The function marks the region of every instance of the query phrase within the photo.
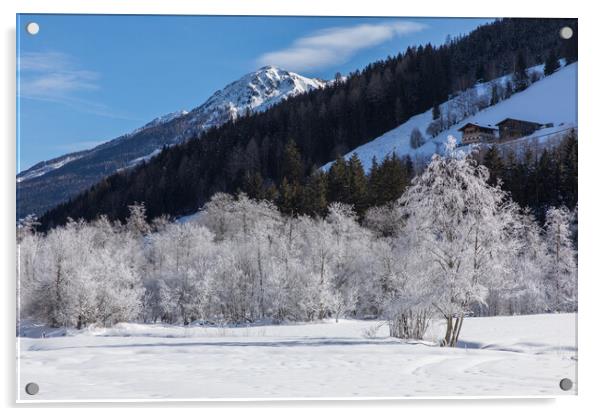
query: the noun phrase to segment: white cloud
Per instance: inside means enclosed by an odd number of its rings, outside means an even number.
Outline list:
[[[124,119],[131,119],[131,117],[118,113],[104,104],[88,99],[82,98],[82,93],[99,90],[100,73],[81,68],[71,56],[60,52],[25,52],[18,57],[18,74],[19,78],[17,92],[20,98],[61,104],[69,107],[77,111],[106,117]]]
[[[426,26],[420,23],[408,21],[394,21],[377,24],[362,24],[350,27],[337,27],[320,30],[309,35],[298,39],[289,47],[285,49],[266,53],[258,58],[258,64],[263,65],[275,65],[286,69],[300,71],[322,68],[346,62],[359,50],[375,46],[391,39],[423,30]]]
[[[19,94],[23,97],[48,99],[65,97],[70,93],[86,90],[98,89],[99,74],[95,72],[78,68],[69,56],[58,52],[34,53],[23,53],[19,58],[18,66],[20,79]]]

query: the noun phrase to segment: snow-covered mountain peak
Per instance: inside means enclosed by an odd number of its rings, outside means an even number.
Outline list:
[[[198,126],[199,122],[202,129],[213,127],[231,119],[235,119],[249,112],[260,112],[287,98],[319,88],[325,87],[326,83],[320,80],[304,77],[300,75],[274,66],[268,65],[245,75],[238,80],[231,83],[222,89],[215,92],[205,103],[191,111],[194,116],[191,121]]]

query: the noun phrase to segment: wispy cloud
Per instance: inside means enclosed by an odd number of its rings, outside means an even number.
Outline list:
[[[292,70],[302,71],[323,68],[346,62],[357,52],[363,49],[375,46],[391,39],[420,31],[427,27],[423,24],[410,21],[394,21],[377,24],[362,24],[350,27],[336,27],[320,30],[295,40],[291,46],[284,49],[263,54],[258,59],[259,65],[273,65]]]
[[[131,118],[117,113],[104,104],[81,98],[79,94],[100,89],[100,73],[82,68],[71,56],[60,52],[24,52],[18,59],[18,68],[19,74],[18,93],[21,98],[64,104],[79,111],[107,117],[126,119]]]
[[[100,75],[96,72],[78,68],[71,57],[65,54],[57,52],[31,52],[20,55],[18,65],[20,78],[20,92],[21,96],[48,98],[64,97],[68,94],[85,90],[94,90],[99,88],[97,83]]]

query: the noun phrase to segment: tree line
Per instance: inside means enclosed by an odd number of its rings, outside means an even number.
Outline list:
[[[300,174],[300,153],[293,142],[289,142],[285,151],[284,165],[285,177],[280,186],[272,185],[265,187],[259,177],[249,177],[240,190],[252,198],[272,201],[283,213],[297,215],[325,216],[329,205],[335,201],[353,206],[360,219],[364,219],[365,214],[369,208],[387,205],[400,198],[417,173],[421,173],[423,166],[408,156],[400,157],[392,152],[379,162],[374,158],[369,169],[365,168],[357,154],[353,154],[347,160],[339,156],[327,170],[315,170],[308,178]],[[490,170],[489,184],[494,185],[499,184],[519,206],[530,209],[537,220],[543,225],[548,207],[563,205],[572,210],[578,205],[578,143],[576,131],[572,130],[549,139],[549,145],[541,145],[537,143],[522,143],[518,146],[506,145],[484,145],[470,155]]]
[[[377,317],[388,321],[392,337],[422,338],[432,319],[444,319],[447,324],[441,339],[442,345],[455,346],[465,316],[567,311],[576,311],[576,252],[571,239],[573,213],[563,206],[547,208],[544,226],[539,225],[529,210],[521,209],[498,184],[491,185],[489,170],[449,141],[445,155],[436,155],[394,203],[367,209],[362,223],[351,205],[338,202],[328,204],[326,216],[288,215],[268,201],[217,193],[195,217],[174,223],[162,216],[149,221],[143,204],[131,205],[125,223],[102,216],[91,222],[73,220],[46,233],[35,232],[35,221],[29,217],[18,229],[21,318],[31,317],[52,325],[82,328],[90,324],[111,325],[121,321],[216,324],[262,322],[309,321],[333,317]]]
[[[522,144],[515,147],[511,146],[492,146],[482,152],[478,158],[490,171],[490,183],[494,184],[500,181],[502,188],[507,191],[514,201],[522,207],[528,207],[542,224],[545,219],[546,212],[549,207],[563,205],[571,209],[576,209],[578,202],[578,140],[576,131],[572,130],[555,138],[549,138],[551,145]]]

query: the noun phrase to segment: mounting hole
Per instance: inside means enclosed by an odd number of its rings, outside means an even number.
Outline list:
[[[573,31],[571,27],[566,26],[562,28],[561,27],[560,34],[561,38],[567,40],[573,37]]]
[[[39,24],[35,22],[29,22],[26,26],[26,31],[31,35],[37,35],[40,29]]]
[[[563,378],[560,382],[559,385],[562,390],[567,391],[571,389],[573,385],[573,383],[571,379],[567,378]]]
[[[32,395],[36,395],[39,391],[39,387],[37,383],[31,382],[25,386],[25,390],[27,394]]]

